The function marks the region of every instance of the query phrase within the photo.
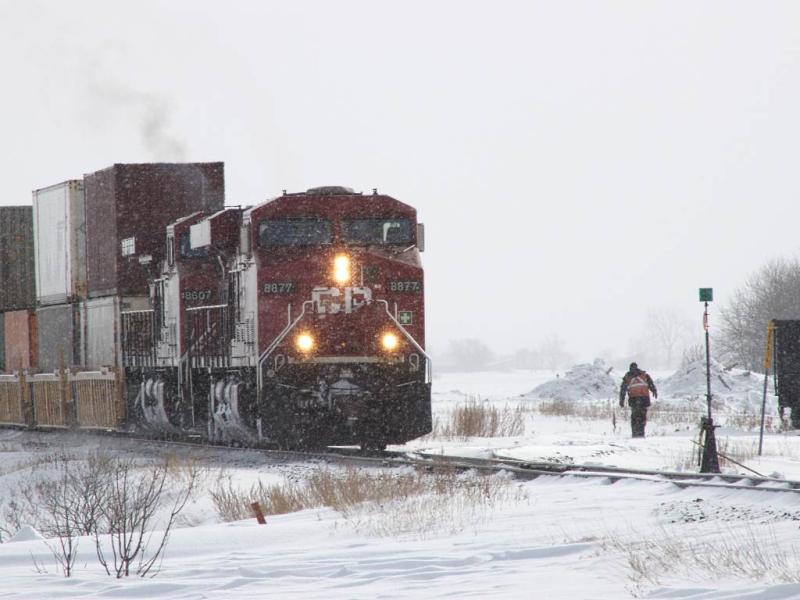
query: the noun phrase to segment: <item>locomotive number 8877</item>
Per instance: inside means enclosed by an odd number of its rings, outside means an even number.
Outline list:
[[[138,427],[164,432],[189,432],[211,438],[300,448],[352,443],[375,449],[412,439],[431,431],[430,360],[424,349],[424,280],[420,257],[425,239],[414,208],[383,194],[364,195],[342,187],[325,187],[282,196],[247,209],[228,208],[213,214],[193,213],[166,227],[166,259],[150,283],[151,310],[122,313],[122,345],[130,411]]]

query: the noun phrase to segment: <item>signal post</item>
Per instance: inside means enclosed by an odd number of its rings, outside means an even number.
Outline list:
[[[701,418],[701,429],[704,435],[703,453],[700,472],[705,473],[720,473],[719,461],[715,436],[715,426],[713,422],[711,406],[710,367],[710,348],[708,314],[708,303],[713,301],[713,288],[699,288],[699,300],[704,303],[703,325],[705,332],[707,395],[707,416]]]

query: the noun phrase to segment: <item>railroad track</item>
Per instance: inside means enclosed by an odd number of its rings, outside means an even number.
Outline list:
[[[260,454],[274,462],[318,462],[366,467],[390,467],[409,466],[425,470],[446,469],[462,471],[472,470],[488,474],[506,472],[521,480],[530,480],[542,477],[571,477],[589,479],[604,479],[612,483],[623,480],[634,480],[669,483],[681,488],[717,488],[774,492],[800,493],[800,481],[735,474],[714,474],[636,469],[590,464],[569,464],[539,461],[529,461],[496,455],[490,458],[477,458],[419,452],[386,451],[365,456],[356,448],[343,447],[329,448],[325,451],[282,450],[255,446],[234,446],[222,443],[213,443],[192,438],[166,439],[151,436],[133,435],[116,431],[92,431],[96,435],[108,435],[126,440],[140,441],[167,447],[178,447],[235,452],[248,452]]]
[[[506,457],[497,456],[487,459],[439,455],[427,453],[416,453],[422,463],[437,466],[447,464],[454,468],[502,471],[506,471],[521,479],[533,479],[544,476],[591,478],[607,479],[612,483],[622,480],[636,480],[669,483],[681,488],[699,487],[780,492],[800,493],[800,481],[735,474],[714,474],[635,469],[598,465],[564,464],[560,463],[527,461]]]

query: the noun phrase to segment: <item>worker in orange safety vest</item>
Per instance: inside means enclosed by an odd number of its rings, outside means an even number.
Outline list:
[[[630,364],[629,370],[623,378],[620,390],[619,406],[624,407],[625,397],[627,393],[629,405],[631,409],[631,420],[632,438],[644,437],[647,413],[647,409],[651,404],[650,395],[652,391],[654,399],[658,396],[656,387],[650,375],[639,368],[636,362]]]

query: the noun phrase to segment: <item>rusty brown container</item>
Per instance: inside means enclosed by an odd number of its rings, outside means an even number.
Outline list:
[[[37,338],[36,315],[32,310],[6,312],[3,316],[4,320],[5,346],[5,370],[10,372],[36,368],[37,364]]]
[[[33,210],[31,206],[0,206],[0,312],[31,308],[35,306],[36,294],[35,288],[34,255]]]
[[[84,176],[87,235],[87,274],[89,297],[99,297],[112,295],[148,295],[148,278],[156,274],[165,253],[165,227],[177,219],[195,211],[216,212],[224,207],[224,164],[218,163],[183,163],[119,164]]]

